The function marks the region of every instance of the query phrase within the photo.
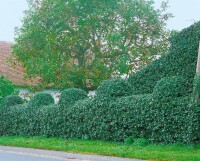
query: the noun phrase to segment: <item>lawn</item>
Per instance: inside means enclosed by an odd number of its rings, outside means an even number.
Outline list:
[[[142,159],[162,161],[200,161],[200,145],[187,145],[179,144],[171,145],[151,144],[146,146],[134,145],[128,145],[121,143],[103,141],[81,140],[67,140],[55,138],[35,137],[27,137],[17,136],[11,137],[8,136],[4,137],[0,137],[0,145],[14,146],[19,147],[25,147],[32,148],[45,149],[61,151],[69,152],[73,152],[85,154],[95,154],[111,156]]]

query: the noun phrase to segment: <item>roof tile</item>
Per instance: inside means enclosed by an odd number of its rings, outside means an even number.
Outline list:
[[[6,79],[8,79],[12,81],[14,83],[18,85],[22,85],[26,86],[27,85],[29,86],[38,84],[39,80],[39,79],[32,80],[28,79],[30,80],[24,78],[24,73],[25,69],[20,65],[13,67],[8,61],[7,63],[7,58],[9,58],[11,56],[12,48],[13,43],[5,42],[1,42],[0,40],[0,75],[4,75]]]

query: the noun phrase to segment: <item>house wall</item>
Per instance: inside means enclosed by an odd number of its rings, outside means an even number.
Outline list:
[[[24,88],[20,88],[19,91],[19,96],[24,99],[29,100],[33,97],[34,93],[30,92],[28,89]],[[43,92],[51,94],[53,96],[55,103],[58,103],[61,93],[61,91],[59,90],[50,89],[48,90],[41,91]],[[97,91],[89,91],[88,96],[89,97],[94,97],[94,96],[96,92]]]

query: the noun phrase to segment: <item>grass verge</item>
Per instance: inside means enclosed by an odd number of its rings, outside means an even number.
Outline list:
[[[9,136],[4,137],[0,137],[0,145],[33,148],[44,149],[62,151],[69,152],[73,152],[85,154],[95,154],[111,156],[142,159],[160,161],[200,161],[200,145],[183,145],[179,144],[171,145],[161,145],[151,144],[146,146],[132,145],[126,145],[121,143],[101,141],[81,140],[67,140],[55,138],[35,137]]]

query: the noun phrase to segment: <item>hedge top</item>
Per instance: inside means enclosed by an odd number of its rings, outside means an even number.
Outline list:
[[[64,89],[66,90],[62,91],[59,101],[59,103],[58,104],[62,106],[68,106],[74,104],[76,101],[84,99],[88,97],[87,94],[87,92],[81,89],[75,88],[70,88],[68,89]]]
[[[154,88],[153,93],[153,98],[157,100],[163,101],[164,100],[170,100],[175,98],[182,97],[186,96],[188,92],[187,89],[187,83],[184,78],[178,76],[175,76],[171,77],[167,77],[163,78],[159,81],[158,82]]]
[[[54,99],[51,95],[51,94],[41,92],[37,93],[36,93],[30,101],[29,100],[28,107],[39,107],[46,106],[52,104],[54,104]]]
[[[117,97],[126,96],[130,94],[130,91],[131,87],[129,83],[127,81],[120,78],[118,79],[112,79],[106,80],[101,84],[97,90],[97,91],[96,95],[99,96],[113,97]]]
[[[155,61],[141,70],[134,74],[129,77],[128,81],[133,87],[134,85],[134,90],[132,90],[132,94],[139,94],[152,93],[155,86],[157,82],[161,79],[165,77],[176,76],[180,76],[182,77],[188,82],[186,88],[187,86],[187,90],[190,94],[192,91],[193,85],[193,81],[196,71],[197,57],[198,53],[198,49],[200,37],[200,22],[198,22],[188,28],[185,29],[180,32],[175,34],[170,38],[171,46],[168,54]]]
[[[9,107],[17,105],[22,104],[24,103],[23,99],[17,95],[11,95],[6,97],[2,100],[1,105],[5,107]]]

